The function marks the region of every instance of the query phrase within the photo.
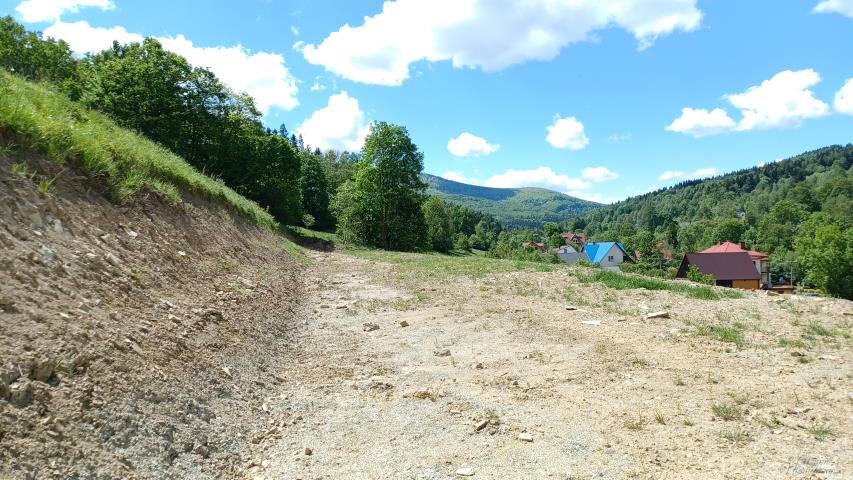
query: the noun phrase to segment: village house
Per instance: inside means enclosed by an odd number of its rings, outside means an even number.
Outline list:
[[[746,249],[743,243],[738,244],[728,241],[720,242],[716,245],[700,252],[701,253],[720,253],[747,252],[751,260],[754,264],[756,269],[760,274],[760,285],[768,289],[771,285],[770,279],[768,255],[763,253]]]
[[[696,266],[701,273],[714,276],[716,286],[753,290],[758,289],[761,276],[749,254],[745,251],[702,253],[686,253],[675,278],[686,278],[690,266]]]
[[[546,251],[546,246],[545,244],[541,242],[537,242],[527,241],[528,242],[523,242],[521,246],[524,248],[529,248],[534,249],[540,252],[541,253],[545,253]]]
[[[566,245],[560,247],[555,250],[555,254],[560,258],[560,260],[568,264],[573,264],[580,260],[589,261],[588,255],[584,252],[579,252],[571,246]]]
[[[568,246],[574,244],[583,247],[586,242],[586,238],[584,233],[565,232],[560,235],[565,241]]]
[[[615,271],[619,271],[619,265],[626,261],[634,264],[634,259],[628,254],[624,246],[619,242],[591,242],[584,245],[583,250],[591,263],[596,264],[607,270]]]

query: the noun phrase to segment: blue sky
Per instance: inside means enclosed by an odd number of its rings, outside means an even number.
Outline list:
[[[268,125],[301,132],[312,147],[358,149],[372,119],[404,124],[425,155],[426,172],[489,186],[541,186],[606,203],[693,177],[722,173],[780,159],[823,146],[853,142],[853,0],[752,1],[636,0],[591,1],[401,0],[394,1],[168,0],[1,0],[2,10],[32,28],[65,40],[78,52],[102,49],[114,39],[128,42],[152,35],[196,65],[210,68],[231,87],[254,95]]]

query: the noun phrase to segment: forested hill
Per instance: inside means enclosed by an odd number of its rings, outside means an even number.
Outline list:
[[[598,203],[582,200],[562,193],[540,188],[496,188],[477,186],[453,181],[429,174],[423,174],[422,179],[428,186],[427,193],[441,198],[446,201],[464,206],[471,209],[492,215],[503,225],[509,227],[519,227],[538,228],[547,222],[563,222],[600,207]]]
[[[651,241],[665,243],[677,253],[700,250],[722,240],[743,241],[751,248],[771,254],[771,270],[788,279],[806,279],[820,285],[820,278],[805,278],[823,274],[828,278],[843,278],[846,272],[817,272],[822,268],[851,268],[853,252],[835,249],[853,236],[853,144],[818,149],[784,160],[704,180],[689,181],[600,208],[570,223],[567,228],[583,229],[592,239],[617,239],[631,244],[632,248],[641,249]]]

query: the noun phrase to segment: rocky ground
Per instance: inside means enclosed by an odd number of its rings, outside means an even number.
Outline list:
[[[434,255],[308,252],[308,259],[286,252],[281,238],[248,226],[207,202],[190,197],[180,206],[164,205],[152,196],[123,207],[109,203],[91,181],[38,159],[0,159],[0,478],[159,478],[358,479],[545,478],[569,479],[850,478],[853,473],[853,359],[850,335],[853,303],[840,300],[748,294],[739,299],[703,300],[668,291],[618,290],[579,281],[588,271],[568,266],[541,268]],[[57,178],[46,188],[39,180]]]
[[[0,158],[0,437],[0,478],[240,478],[251,463],[248,446],[256,433],[266,428],[263,397],[288,380],[280,376],[294,325],[301,285],[298,276],[303,267],[283,250],[281,238],[247,225],[206,201],[189,197],[181,206],[164,205],[153,195],[119,208],[107,201],[94,182],[36,157]],[[57,178],[47,189],[41,181]]]
[[[289,364],[283,374],[290,379],[279,396],[267,399],[275,430],[253,446],[257,465],[249,472],[259,478],[378,478],[446,479],[471,475],[476,478],[551,478],[570,479],[849,478],[853,469],[853,400],[849,320],[853,307],[848,301],[749,294],[743,299],[697,300],[676,293],[607,289],[598,284],[580,284],[573,268],[463,276],[446,274],[428,264],[401,265],[337,254],[317,254],[305,294],[315,302],[294,343],[299,361]],[[710,335],[731,325],[742,332],[742,338]],[[661,318],[645,318],[662,310]]]

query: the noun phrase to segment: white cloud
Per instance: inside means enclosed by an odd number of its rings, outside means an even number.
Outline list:
[[[582,169],[581,175],[583,178],[597,183],[614,180],[619,178],[619,174],[610,170],[602,165],[598,167],[590,167]]]
[[[631,140],[633,134],[629,133],[614,133],[609,136],[609,141],[612,143],[622,143]]]
[[[847,17],[853,18],[853,0],[820,0],[813,10],[816,13],[837,13]]]
[[[499,149],[500,145],[494,144],[489,144],[486,139],[467,132],[464,132],[456,137],[449,140],[447,146],[448,151],[455,156],[463,157],[487,155],[495,152]]]
[[[696,7],[696,0],[531,0],[524,2],[481,0],[399,0],[384,2],[381,13],[365,18],[362,24],[357,26],[344,25],[317,44],[305,45],[303,51],[306,60],[348,79],[365,83],[397,86],[410,77],[410,65],[423,60],[431,62],[450,61],[455,68],[479,68],[491,72],[531,60],[550,60],[557,56],[562,48],[570,44],[593,39],[595,31],[614,26],[624,29],[634,35],[641,49],[648,47],[658,38],[678,30],[691,32],[701,24],[702,12]]]
[[[834,107],[837,112],[846,114],[853,115],[853,78],[851,78],[846,80],[845,84],[841,88],[835,95],[834,102]]]
[[[705,168],[700,168],[692,172],[688,173],[678,170],[668,170],[663,172],[659,175],[658,180],[665,181],[676,179],[696,179],[714,176],[720,172],[716,167],[707,167]]]
[[[723,109],[717,108],[711,111],[703,109],[693,109],[688,107],[682,109],[682,114],[664,129],[670,131],[689,134],[697,138],[729,131],[735,127],[735,123]]]
[[[370,129],[369,123],[366,121],[364,112],[360,109],[358,100],[348,95],[346,90],[329,97],[327,106],[317,110],[296,129],[297,135],[302,135],[306,145],[323,149],[329,149],[355,151],[360,150]]]
[[[290,32],[295,36],[299,36],[300,32],[298,28],[298,27],[291,25],[290,28]]]
[[[94,7],[104,10],[110,10],[116,8],[112,0],[24,0],[14,9],[21,15],[21,19],[27,23],[33,23],[53,21],[58,21],[62,14],[66,12],[77,12],[82,7]]]
[[[287,68],[282,55],[268,52],[259,52],[253,53],[240,45],[228,47],[199,47],[181,34],[176,37],[157,37],[165,49],[183,56],[194,66],[208,68],[225,84],[237,92],[246,92],[254,98],[259,109],[266,114],[271,107],[279,107],[289,111],[299,105],[296,95],[298,91],[296,80]],[[140,34],[129,32],[122,27],[104,28],[94,27],[83,21],[68,23],[58,21],[43,31],[45,36],[65,40],[76,53],[94,53],[110,48],[114,40],[121,43],[140,42],[144,39]]]
[[[724,96],[733,106],[740,109],[743,116],[736,129],[742,131],[779,127],[792,127],[799,126],[803,119],[818,117],[828,114],[829,106],[815,97],[810,88],[821,81],[820,75],[812,69],[795,71],[785,70],[764,81],[760,85],[751,87],[742,93]]]
[[[758,129],[797,127],[806,119],[820,117],[829,113],[829,106],[815,97],[813,92],[810,88],[820,82],[820,75],[811,68],[797,71],[785,70],[764,81],[759,85],[750,87],[742,93],[725,95],[723,98],[740,111],[742,118],[736,125],[724,109],[718,108],[712,110],[683,108],[681,116],[664,128],[669,131],[690,134],[697,138],[731,131],[748,131]]]
[[[477,179],[467,177],[459,172],[453,171],[445,171],[441,176],[441,177],[452,181],[474,185],[479,185],[482,183]]]
[[[574,117],[562,117],[555,115],[553,124],[547,127],[547,132],[546,141],[553,146],[557,148],[575,150],[580,150],[586,147],[589,143],[589,139],[586,137],[583,124]]]
[[[503,188],[512,188],[528,186],[538,186],[556,189],[561,191],[574,190],[580,190],[589,188],[591,184],[583,179],[573,178],[563,174],[558,174],[548,167],[542,166],[537,168],[528,170],[508,170],[501,174],[495,175],[487,179],[484,183],[485,186]]]

